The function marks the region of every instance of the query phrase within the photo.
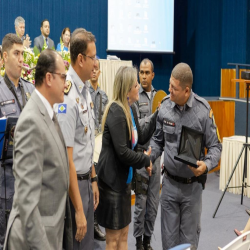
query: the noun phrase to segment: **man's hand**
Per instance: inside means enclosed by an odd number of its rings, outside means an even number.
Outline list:
[[[206,164],[202,161],[197,161],[196,165],[197,163],[198,168],[194,168],[194,167],[188,165],[188,166],[197,178],[199,176],[201,175],[205,172],[207,167],[206,168]]]
[[[149,156],[150,156],[152,150],[150,146],[147,151],[144,151],[144,155],[145,154]]]
[[[99,191],[98,186],[96,181],[92,182],[93,197],[94,203],[94,211],[95,211],[99,203]]]
[[[30,38],[26,33],[26,37],[23,41],[23,45],[27,48],[29,48],[31,44]]]
[[[76,222],[77,230],[75,237],[75,239],[79,242],[84,238],[87,231],[87,223],[85,215],[82,209],[81,211],[75,212],[75,218]]]
[[[148,173],[150,177],[152,173],[152,163],[150,160],[150,166],[148,167],[146,167],[146,170]],[[144,151],[144,155],[145,154],[149,156],[150,156],[151,152],[151,147],[149,147],[147,151]]]
[[[149,176],[153,175],[152,174],[152,163],[150,160],[150,166],[148,167],[146,167],[146,171],[147,171]]]

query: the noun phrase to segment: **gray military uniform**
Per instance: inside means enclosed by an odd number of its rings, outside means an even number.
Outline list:
[[[144,234],[147,236],[152,236],[154,229],[154,225],[157,214],[159,202],[160,180],[160,157],[157,158],[153,165],[152,176],[149,178],[148,174],[145,168],[140,169],[136,170],[136,173],[144,177],[148,181],[148,185],[142,182],[142,192],[136,192],[136,196],[134,218],[134,237],[138,237]],[[137,112],[139,119],[140,126],[143,128],[144,124],[149,122],[150,118],[152,115],[152,106],[153,98],[156,92],[152,85],[151,87],[151,94],[150,99],[146,92],[140,86],[139,95],[139,100],[140,101],[136,102]],[[138,150],[147,150],[149,142],[144,145],[138,145]]]
[[[193,172],[189,169],[187,165],[175,160],[174,157],[177,153],[180,140],[182,125],[186,126],[204,133],[203,142],[203,146],[209,150],[206,156],[203,147],[202,151],[201,160],[204,161],[209,171],[217,165],[221,155],[222,146],[218,138],[216,131],[216,126],[213,119],[210,106],[206,100],[191,92],[190,96],[186,104],[182,108],[170,100],[168,95],[162,104],[158,114],[155,133],[150,142],[152,149],[151,158],[152,162],[164,151],[164,161],[165,169],[170,175],[185,178],[190,178],[194,176]],[[161,223],[162,245],[164,250],[168,249],[183,243],[192,243],[193,249],[197,249],[201,229],[200,225],[200,221],[202,206],[202,185],[196,181],[192,183],[186,184],[178,182],[164,174],[161,199]]]
[[[5,209],[11,210],[13,201],[14,191],[14,178],[12,170],[13,161],[14,160],[10,159],[5,161],[6,165],[5,171],[5,175],[6,179],[4,177],[4,170],[0,163],[0,200],[1,198],[0,205],[0,249],[4,248],[3,247],[6,229],[5,214]],[[19,117],[21,111],[19,107],[16,99],[11,91],[10,91],[3,78],[0,77],[0,118],[5,116],[7,117],[11,116],[15,116]],[[24,105],[22,96],[21,91],[21,87],[23,87],[25,97],[25,102],[27,102],[32,93],[34,89],[34,85],[31,83],[21,78],[20,78],[18,87],[16,89],[14,85],[11,81],[11,83],[16,93],[18,99],[22,107]],[[5,179],[6,181],[6,198],[7,200],[6,205],[6,209],[5,206]],[[0,138],[2,138],[2,135],[0,135]],[[0,156],[2,153],[0,151]]]
[[[90,83],[90,85],[89,89],[92,100],[94,104],[94,108],[95,120],[95,126],[96,134],[101,132],[101,127],[102,117],[106,106],[108,102],[108,98],[106,94],[103,90],[102,91],[98,85],[97,90],[94,90],[94,89]]]
[[[67,74],[67,81],[70,81],[72,85],[67,95],[64,95],[64,103],[54,105],[54,109],[57,114],[58,119],[65,141],[67,147],[73,147],[73,158],[76,170],[77,176],[88,174],[93,164],[94,141],[95,133],[94,119],[95,119],[92,100],[88,88],[88,84],[83,83],[71,65]],[[84,238],[80,243],[76,241],[74,237],[74,249],[94,249],[94,222],[93,199],[93,192],[90,178],[85,180],[78,180],[78,184],[85,214],[87,222],[87,232]],[[71,203],[73,234],[75,236],[76,232],[75,211],[73,204]]]

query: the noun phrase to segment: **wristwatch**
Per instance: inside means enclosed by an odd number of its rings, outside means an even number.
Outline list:
[[[97,182],[98,180],[98,176],[96,175],[95,177],[91,178],[91,182]]]

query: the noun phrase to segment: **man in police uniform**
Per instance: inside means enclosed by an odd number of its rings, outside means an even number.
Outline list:
[[[188,243],[192,244],[192,249],[197,249],[201,229],[200,225],[200,221],[202,206],[202,190],[205,184],[207,172],[217,166],[221,155],[222,146],[219,139],[212,111],[207,101],[192,92],[193,75],[189,66],[184,63],[180,63],[174,67],[171,76],[169,86],[170,95],[165,98],[161,105],[157,119],[156,130],[150,144],[152,148],[151,157],[153,163],[164,149],[164,173],[161,198],[161,223],[162,245],[164,250],[166,250],[182,243]],[[204,133],[203,144],[208,150],[207,156],[203,147],[202,151],[201,158],[197,163],[197,169],[175,160],[174,157],[177,153],[178,148],[180,141],[181,130],[183,125]]]
[[[2,55],[5,65],[5,76],[2,78],[0,78],[0,118],[6,116],[19,116],[21,112],[31,95],[34,89],[34,85],[31,83],[21,78],[21,74],[23,62],[23,53],[24,49],[23,44],[21,40],[17,35],[13,34],[7,34],[2,41]],[[12,167],[13,163],[12,159],[5,161],[5,176],[4,173],[4,169],[0,165],[0,193],[1,197],[0,208],[0,249],[4,248],[3,247],[6,228],[6,223],[5,216],[6,210],[11,210],[13,200],[14,190],[14,177],[12,171]],[[5,182],[6,184],[6,198],[5,195]],[[5,205],[5,198],[7,199],[6,206]]]
[[[91,95],[92,101],[94,105],[95,121],[95,134],[97,134],[101,132],[102,115],[103,115],[105,108],[108,102],[108,98],[105,92],[103,90],[102,91],[98,85],[98,79],[100,75],[101,71],[100,70],[100,63],[98,59],[96,65],[97,65],[92,72],[92,74],[90,80],[90,85],[89,90]]]
[[[58,114],[58,119],[66,144],[68,152],[70,169],[70,184],[69,193],[71,201],[71,206],[74,241],[74,249],[94,249],[94,211],[97,207],[99,202],[99,193],[97,185],[97,178],[93,162],[94,140],[95,134],[93,105],[86,80],[90,79],[92,70],[96,67],[96,53],[95,38],[93,34],[81,28],[74,30],[71,39],[70,53],[71,59],[71,65],[67,74],[67,79],[68,87],[65,91],[64,103],[53,107]]]
[[[136,188],[135,192],[136,196],[134,218],[134,236],[136,239],[136,246],[138,250],[144,249],[147,250],[151,250],[150,240],[154,230],[154,225],[157,214],[159,202],[160,180],[160,156],[155,162],[153,168],[152,175],[149,179],[147,172],[144,168],[136,170]],[[140,65],[139,77],[141,86],[139,92],[139,101],[136,103],[140,125],[142,126],[149,121],[152,114],[152,105],[154,96],[156,91],[152,85],[152,81],[154,78],[154,67],[152,61],[146,58],[147,59],[143,59]],[[138,150],[142,152],[148,148],[149,142],[144,145],[138,145]],[[144,233],[143,242],[142,241],[142,236]]]
[[[89,91],[94,105],[95,123],[95,135],[96,135],[101,132],[101,128],[102,118],[105,108],[108,102],[108,98],[105,92],[99,88],[98,83],[98,79],[100,75],[101,71],[100,70],[100,63],[98,59],[97,62],[96,66],[92,72],[91,77],[89,81],[90,81]],[[105,235],[101,230],[98,224],[96,215],[94,212],[94,237],[96,240],[105,241],[106,239]]]

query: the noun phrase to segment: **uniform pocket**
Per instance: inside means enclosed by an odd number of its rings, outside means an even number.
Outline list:
[[[144,118],[146,115],[147,117],[147,115],[149,112],[149,106],[147,105],[142,105],[139,107],[140,117],[140,118]]]
[[[7,104],[9,105],[5,105],[0,108],[1,109],[1,113],[5,116],[9,116],[11,115],[15,116],[17,111],[16,109],[16,105],[14,104]]]
[[[172,150],[173,148],[177,143],[177,137],[175,133],[175,128],[177,127],[173,126],[166,125],[164,123],[163,128],[165,143],[166,145],[168,150]]]

